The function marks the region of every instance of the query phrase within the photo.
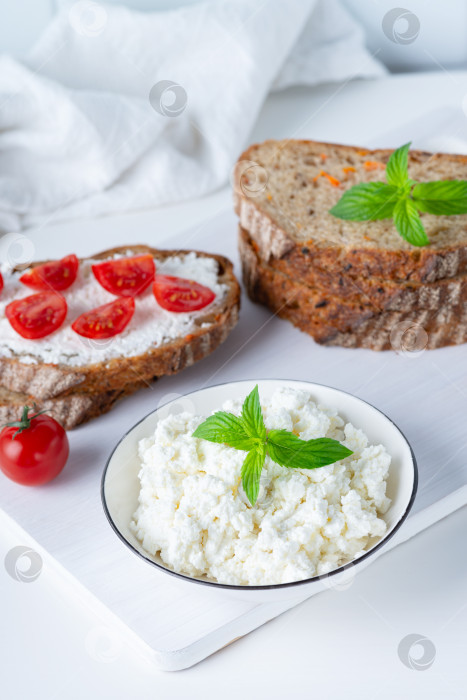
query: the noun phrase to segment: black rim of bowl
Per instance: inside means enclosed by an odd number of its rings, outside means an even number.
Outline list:
[[[400,528],[406,519],[414,503],[418,487],[418,468],[416,458],[411,445],[404,434],[393,420],[372,404],[350,393],[337,388],[315,382],[304,380],[266,378],[246,379],[219,383],[191,391],[183,395],[183,397],[209,389],[235,384],[248,383],[254,382],[259,383],[269,381],[293,383],[304,383],[329,389],[345,394],[369,406],[385,417],[399,432],[408,446],[411,454],[413,469],[413,484],[411,496],[404,512],[392,530],[370,549],[361,556],[325,574],[286,583],[263,585],[241,585],[225,584],[214,581],[195,578],[172,570],[160,564],[134,547],[122,534],[113,521],[108,508],[105,495],[105,482],[108,469],[114,454],[120,445],[133,430],[150,416],[171,403],[172,400],[151,411],[134,424],[121,438],[113,449],[106,463],[101,480],[101,500],[106,517],[111,527],[121,541],[136,555],[161,571],[184,581],[225,590],[248,591],[259,591],[276,590],[299,587],[309,583],[325,580],[354,567],[376,552],[392,538]]]

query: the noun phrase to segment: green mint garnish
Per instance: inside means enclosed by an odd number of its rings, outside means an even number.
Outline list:
[[[306,441],[299,438],[293,433],[285,430],[272,430],[267,433],[260,404],[258,385],[245,399],[240,417],[226,412],[217,412],[200,424],[193,434],[194,437],[225,445],[248,452],[242,466],[241,475],[243,488],[252,506],[256,503],[259,493],[261,472],[267,455],[282,467],[312,469],[328,465],[350,456],[353,452],[335,440],[328,438],[319,438]]]
[[[336,205],[328,212],[340,219],[359,221],[377,220],[392,218],[396,229],[403,239],[416,246],[423,246],[430,243],[419,214],[421,212],[437,215],[455,215],[467,213],[467,180],[447,180],[418,183],[409,177],[408,168],[408,156],[410,142],[392,152],[385,170],[387,182],[360,183],[346,191]]]

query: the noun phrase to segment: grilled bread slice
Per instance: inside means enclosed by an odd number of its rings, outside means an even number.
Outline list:
[[[235,205],[242,227],[248,231],[258,246],[261,258],[265,260],[276,259],[284,261],[292,276],[310,268],[309,282],[314,283],[313,268],[324,270],[337,278],[344,274],[356,279],[374,277],[398,281],[428,282],[456,276],[467,272],[467,215],[449,216],[421,215],[431,244],[422,248],[412,246],[401,238],[390,220],[362,222],[344,221],[329,214],[329,209],[336,204],[345,190],[358,183],[384,179],[384,169],[391,154],[389,150],[370,151],[353,147],[309,141],[267,141],[252,146],[243,153],[236,165],[234,195]],[[467,156],[410,151],[409,156],[409,173],[414,180],[467,179]]]
[[[63,295],[67,298],[69,313],[63,327],[40,341],[22,339],[4,325],[0,337],[0,384],[5,389],[34,397],[39,401],[79,393],[102,395],[106,392],[121,391],[123,387],[146,382],[163,375],[176,373],[205,357],[223,342],[237,322],[240,302],[240,289],[230,261],[223,257],[202,252],[179,250],[157,250],[144,245],[131,245],[111,249],[81,261],[79,278]],[[156,271],[195,279],[198,268],[203,269],[199,281],[205,283],[206,275],[216,292],[216,298],[208,307],[189,315],[171,313],[158,309],[150,288],[136,300],[136,311],[130,323],[122,333],[103,343],[89,341],[75,334],[69,327],[76,314],[116,298],[99,286],[91,271],[92,262],[123,256],[147,254],[152,254],[156,264]],[[18,272],[5,277],[5,286],[0,300],[2,309],[21,288],[23,296],[26,290],[17,282]],[[0,323],[7,324],[6,318],[0,319]]]
[[[278,316],[291,322],[301,330],[309,334],[321,344],[377,350],[391,350],[413,352],[467,342],[467,303],[442,307],[438,310],[423,309],[408,311],[362,312],[359,317],[346,313],[343,304],[337,313],[334,305],[329,312],[326,306],[316,307],[316,297],[307,286],[270,267],[261,261],[247,237],[240,235],[240,249],[244,284],[251,299],[268,307]]]

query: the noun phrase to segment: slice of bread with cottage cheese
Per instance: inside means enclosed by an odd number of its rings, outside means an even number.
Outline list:
[[[242,226],[254,239],[264,260],[277,259],[285,261],[292,276],[303,275],[303,269],[320,268],[335,276],[350,275],[357,279],[373,276],[388,280],[419,282],[430,282],[467,273],[467,215],[447,216],[421,215],[431,245],[421,248],[412,246],[400,237],[391,220],[358,222],[340,220],[329,213],[345,191],[357,183],[383,180],[385,167],[392,150],[366,150],[354,147],[310,141],[285,140],[267,142],[251,146],[241,155],[236,167],[234,193],[235,206]],[[467,171],[467,155],[433,154],[414,150],[409,152],[409,175],[416,180],[465,179]]]
[[[42,401],[78,393],[103,396],[107,392],[121,392],[124,387],[139,386],[163,375],[176,373],[207,356],[225,340],[237,322],[240,303],[240,289],[230,261],[223,256],[188,250],[157,250],[144,245],[131,245],[111,249],[81,260],[77,280],[63,294],[68,304],[68,314],[63,326],[50,335],[38,340],[25,340],[13,330],[5,316],[4,308],[10,302],[32,292],[18,281],[22,271],[2,269],[4,287],[0,299],[0,387]],[[82,313],[115,300],[94,278],[91,267],[94,262],[149,253],[154,257],[157,273],[191,279],[210,288],[215,294],[215,301],[199,311],[176,313],[165,310],[157,304],[150,288],[137,298],[134,316],[123,332],[104,341],[86,339],[72,330],[71,322]]]
[[[445,305],[438,309],[422,309],[407,311],[395,311],[373,312],[367,307],[362,307],[359,314],[353,305],[322,304],[327,299],[324,294],[317,307],[317,292],[266,264],[259,258],[248,236],[241,232],[239,242],[244,284],[250,298],[255,302],[263,304],[280,317],[289,321],[301,330],[309,334],[320,344],[377,350],[390,350],[412,352],[467,342],[467,303],[450,306]]]

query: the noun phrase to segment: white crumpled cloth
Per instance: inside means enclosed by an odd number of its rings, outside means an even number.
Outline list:
[[[268,92],[294,84],[309,84],[383,74],[385,70],[364,48],[363,32],[336,0],[218,0],[164,12],[142,13],[115,6],[81,0],[62,10],[54,19],[28,57],[21,63],[7,56],[0,57],[0,231],[16,231],[49,221],[129,211],[199,196],[226,183]]]

